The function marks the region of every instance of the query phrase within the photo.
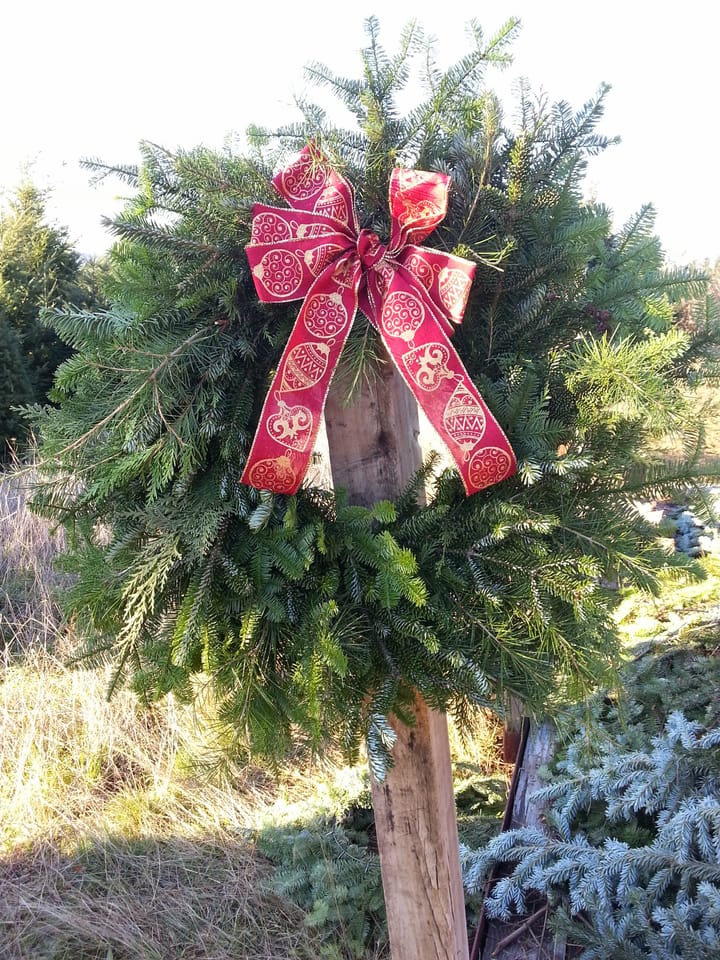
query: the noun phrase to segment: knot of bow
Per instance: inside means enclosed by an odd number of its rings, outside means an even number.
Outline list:
[[[449,181],[447,175],[395,168],[390,183],[391,237],[385,246],[374,232],[359,227],[352,187],[315,148],[306,147],[295,161],[272,179],[277,190],[291,205],[289,209],[255,204],[250,242],[246,250],[259,299],[270,303],[305,298],[270,388],[242,477],[244,484],[281,493],[295,493],[307,472],[331,380],[358,307],[377,329],[394,364],[447,447],[461,475],[468,495],[508,478],[517,468],[512,448],[467,373],[447,334],[462,320],[475,268],[468,260],[419,245],[446,216]]]

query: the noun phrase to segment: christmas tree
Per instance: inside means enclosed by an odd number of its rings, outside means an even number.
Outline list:
[[[2,313],[0,313],[0,381],[3,385],[2,396],[0,404],[0,461],[4,460],[10,453],[16,440],[24,436],[25,428],[18,407],[32,400],[32,389],[29,372],[25,363],[19,338]]]
[[[0,340],[2,344],[0,414],[0,461],[12,450],[24,446],[27,430],[26,422],[12,407],[30,402],[45,403],[52,386],[55,369],[71,354],[69,348],[42,319],[43,311],[68,303],[84,308],[95,307],[101,302],[99,292],[93,288],[93,275],[99,268],[94,263],[82,264],[68,237],[67,229],[46,223],[46,196],[32,184],[26,183],[19,187],[0,216]]]
[[[618,231],[607,207],[582,200],[586,161],[612,142],[599,132],[606,87],[576,111],[520,90],[518,125],[506,123],[499,101],[483,81],[489,66],[508,61],[515,20],[487,40],[476,26],[472,51],[444,72],[414,26],[407,29],[397,55],[385,54],[372,18],[359,80],[336,77],[317,64],[309,75],[336,93],[355,118],[353,130],[338,129],[314,104],[303,104],[303,122],[280,131],[252,130],[248,153],[194,149],[173,153],[145,143],[140,167],[94,167],[125,180],[135,193],[122,214],[108,224],[115,234],[105,312],[61,309],[54,330],[76,352],[57,372],[54,396],[60,406],[39,414],[45,478],[35,504],[71,530],[70,562],[79,576],[67,599],[90,656],[113,659],[114,683],[129,681],[144,698],[193,697],[199,683],[211,682],[221,715],[244,750],[277,756],[300,737],[315,745],[338,741],[351,756],[365,739],[378,776],[392,757],[391,713],[402,718],[417,692],[433,707],[452,710],[464,724],[478,705],[499,705],[512,693],[531,707],[561,696],[579,697],[612,668],[618,654],[610,580],[653,588],[658,569],[687,561],[665,555],[633,503],[639,498],[693,492],[701,483],[702,426],[687,387],[718,370],[711,353],[718,338],[718,317],[691,306],[705,289],[701,273],[665,267],[648,206]],[[311,142],[354,187],[361,226],[388,241],[388,185],[395,166],[450,175],[450,208],[425,245],[465,258],[477,266],[467,308],[452,340],[468,372],[512,445],[519,466],[514,476],[467,497],[457,472],[432,457],[398,498],[364,507],[349,505],[343,492],[307,482],[293,496],[258,490],[240,481],[266,395],[298,312],[297,303],[260,303],[244,248],[250,242],[253,204],[279,205],[272,175]],[[377,374],[379,340],[367,318],[358,313],[335,375],[348,391]],[[403,115],[395,103],[421,61],[426,99]],[[671,463],[659,461],[653,447],[670,432],[682,440],[686,455]]]

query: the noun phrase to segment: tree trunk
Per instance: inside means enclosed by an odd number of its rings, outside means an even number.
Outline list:
[[[382,784],[371,776],[373,803],[393,960],[468,960],[468,947],[446,715],[431,710],[418,695],[415,706],[415,726],[408,727],[396,719],[392,721],[398,737],[393,753],[395,765]],[[345,408],[341,389],[333,385],[325,411],[331,470],[334,484],[347,489],[350,503],[368,506],[380,499],[393,499],[423,462],[424,453],[417,404],[392,364],[387,362],[374,385],[364,384],[361,395]]]

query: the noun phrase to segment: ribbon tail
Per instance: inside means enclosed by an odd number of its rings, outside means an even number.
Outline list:
[[[361,267],[348,255],[329,265],[312,285],[302,306],[266,397],[256,432],[241,479],[246,485],[283,494],[296,493],[309,467],[331,381],[352,324],[357,307]]]
[[[468,496],[513,476],[517,468],[516,458],[507,438],[478,391],[443,328],[440,315],[419,283],[409,285],[402,276],[396,273],[386,292],[369,291],[368,303],[373,309],[373,321],[396,367],[454,460]]]

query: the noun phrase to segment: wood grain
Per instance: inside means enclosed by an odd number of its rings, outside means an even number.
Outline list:
[[[393,960],[468,960],[468,947],[446,715],[429,709],[418,695],[415,705],[414,727],[390,718],[398,736],[394,752],[395,765],[382,784],[371,778],[374,811]],[[414,398],[390,362],[385,364],[374,385],[364,384],[362,392],[350,406],[345,406],[341,387],[331,388],[325,413],[331,471],[334,485],[347,489],[350,503],[368,506],[380,499],[393,499],[423,462],[424,452],[437,444],[435,436],[424,436]]]

